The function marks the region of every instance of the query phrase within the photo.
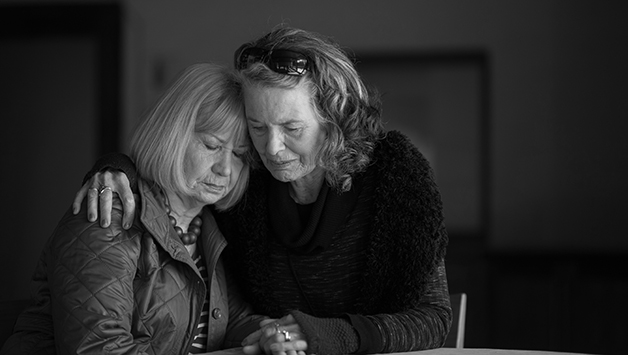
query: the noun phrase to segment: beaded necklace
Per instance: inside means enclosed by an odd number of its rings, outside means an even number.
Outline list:
[[[171,209],[167,198],[164,193],[163,200],[166,211],[168,215],[169,221],[175,230],[184,245],[191,245],[195,244],[199,237],[201,232],[202,221],[199,215],[193,218],[188,227],[187,232],[184,233],[181,227],[177,226],[177,222],[175,218],[171,215],[172,210]]]

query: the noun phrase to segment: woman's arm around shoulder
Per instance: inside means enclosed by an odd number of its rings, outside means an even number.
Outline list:
[[[87,220],[92,222],[97,220],[100,212],[100,223],[103,228],[107,228],[110,225],[113,194],[117,193],[122,200],[124,213],[123,218],[123,225],[125,229],[130,228],[134,219],[135,207],[135,203],[133,192],[137,190],[137,182],[138,176],[134,162],[127,156],[121,153],[111,153],[100,157],[92,168],[85,176],[83,185],[76,194],[72,205],[73,213],[76,214],[80,213],[82,201],[87,197]]]

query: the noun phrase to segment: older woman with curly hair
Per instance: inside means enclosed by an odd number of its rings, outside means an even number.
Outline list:
[[[279,27],[259,39],[241,46],[235,53],[235,64],[243,80],[246,114],[250,136],[265,168],[252,171],[248,188],[241,202],[231,210],[215,214],[219,226],[229,242],[228,260],[245,295],[258,313],[270,315],[274,319],[261,322],[261,328],[244,340],[244,352],[333,354],[400,352],[441,347],[452,323],[444,260],[447,239],[440,195],[428,162],[403,134],[393,131],[385,132],[382,125],[379,96],[364,85],[350,58],[335,42],[319,34],[287,27]],[[79,201],[90,186],[105,184],[124,196],[130,194],[122,174],[95,175],[77,196]],[[87,214],[96,218],[95,201]],[[107,210],[101,211],[101,220],[107,220]],[[134,207],[129,203],[127,210],[131,218]]]

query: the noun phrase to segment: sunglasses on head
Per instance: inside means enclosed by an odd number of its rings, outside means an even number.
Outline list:
[[[256,47],[245,47],[236,52],[235,65],[236,69],[240,70],[248,68],[251,64],[260,62],[265,64],[272,70],[278,73],[289,75],[294,75],[298,76],[303,75],[310,69],[310,61],[307,56],[301,53],[289,50],[278,49],[268,50]]]

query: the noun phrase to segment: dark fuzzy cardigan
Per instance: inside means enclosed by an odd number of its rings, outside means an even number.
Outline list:
[[[444,225],[440,194],[434,180],[432,171],[427,161],[405,136],[392,130],[379,142],[375,150],[373,162],[366,173],[374,173],[376,184],[374,191],[375,210],[367,253],[367,267],[363,274],[361,297],[356,300],[356,310],[362,314],[393,313],[413,307],[425,291],[425,285],[439,263],[444,257],[448,240]],[[237,273],[248,299],[256,305],[264,303],[263,307],[255,307],[272,316],[283,316],[280,304],[264,301],[273,299],[272,281],[268,263],[270,230],[268,219],[267,186],[266,182],[270,175],[264,168],[251,173],[249,187],[242,201],[231,211],[216,215],[219,225],[229,242],[229,258],[231,266]]]

